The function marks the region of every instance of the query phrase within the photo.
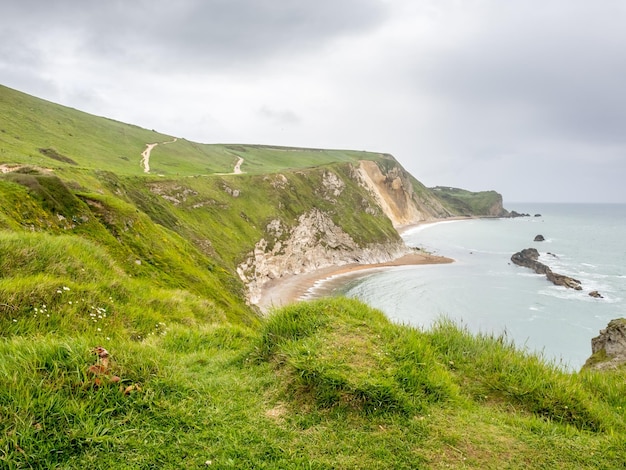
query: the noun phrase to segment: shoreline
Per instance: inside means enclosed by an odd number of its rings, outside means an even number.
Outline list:
[[[330,266],[306,273],[290,275],[269,281],[263,286],[261,297],[256,304],[264,315],[272,309],[285,306],[301,300],[306,300],[306,295],[315,287],[340,277],[344,277],[358,273],[364,276],[367,272],[394,267],[440,264],[449,264],[455,260],[444,256],[435,255],[417,250],[387,262],[371,264],[365,264],[355,263]],[[474,217],[450,217],[452,218],[428,220],[395,228],[400,235],[421,226],[452,221],[470,220]]]

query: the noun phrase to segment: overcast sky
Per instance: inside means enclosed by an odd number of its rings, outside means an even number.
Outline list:
[[[54,0],[4,0],[0,16],[0,84],[81,110],[203,143],[251,143],[379,151],[393,154],[413,175],[428,186],[446,185],[475,190],[496,189],[507,202],[626,202],[626,0]]]

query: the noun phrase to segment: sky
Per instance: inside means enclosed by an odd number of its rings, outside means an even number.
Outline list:
[[[0,17],[0,84],[77,109],[202,143],[240,143],[362,150],[390,153],[422,183],[501,192],[505,202],[626,202],[626,1],[617,0],[58,0],[4,0]]]

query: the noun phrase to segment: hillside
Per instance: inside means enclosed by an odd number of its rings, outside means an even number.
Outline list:
[[[567,374],[513,349],[503,338],[474,337],[445,322],[429,333],[389,323],[380,313],[358,302],[339,299],[302,303],[262,316],[254,303],[266,283],[279,277],[355,261],[371,263],[393,259],[407,251],[396,229],[402,225],[461,215],[492,216],[503,207],[498,193],[463,193],[463,206],[418,182],[390,155],[365,152],[225,144],[202,144],[90,115],[0,86],[0,468],[468,468],[557,468],[609,468],[625,454],[623,372]]]
[[[239,158],[244,158],[246,174],[264,174],[289,169],[308,168],[337,162],[356,162],[362,158],[378,160],[384,156],[367,152],[292,148],[276,146],[201,144],[89,114],[42,100],[5,87],[0,85],[0,162],[13,164],[18,163],[62,170],[79,168],[114,172],[118,175],[142,175],[146,173],[141,158],[147,144],[157,143],[150,156],[149,175],[180,176],[193,176],[232,172]]]
[[[241,301],[254,303],[264,285],[269,279],[360,259],[372,263],[389,260],[407,251],[393,227],[460,214],[405,171],[391,155],[354,151],[307,149],[245,145],[211,145],[195,143],[91,115],[48,102],[2,87],[0,91],[0,169],[0,195],[5,203],[0,218],[0,227],[16,230],[33,230],[81,237],[107,250],[122,272],[134,278],[152,279],[162,287],[199,289],[219,305],[242,311],[250,310]],[[502,204],[495,193],[494,202]],[[488,215],[476,210],[475,215]],[[140,231],[150,235],[138,236]]]
[[[490,191],[472,192],[457,188],[437,186],[431,189],[443,203],[447,207],[453,212],[458,214],[470,216],[474,214],[482,214],[490,216],[499,217],[508,215],[507,211],[502,208],[502,196],[494,191]]]

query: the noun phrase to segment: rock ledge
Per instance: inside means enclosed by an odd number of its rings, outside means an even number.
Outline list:
[[[555,273],[546,265],[538,261],[539,253],[535,248],[528,248],[512,255],[511,260],[514,264],[532,269],[539,274],[545,274],[548,280],[558,286],[562,286],[578,290],[582,290],[581,282],[579,280],[563,275]]]
[[[617,369],[626,363],[626,318],[618,318],[610,321],[605,329],[600,330],[599,335],[591,340],[592,350],[592,356],[588,359],[583,367],[587,368],[600,370]]]

